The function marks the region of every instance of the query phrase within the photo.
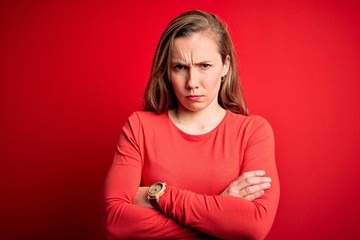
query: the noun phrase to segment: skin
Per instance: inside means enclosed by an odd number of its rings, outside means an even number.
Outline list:
[[[178,108],[169,111],[169,115],[176,126],[186,133],[196,135],[208,132],[215,128],[221,121],[225,115],[225,111],[219,104],[217,100],[219,91],[221,84],[221,77],[226,75],[229,69],[230,58],[228,55],[223,63],[213,33],[209,32],[199,32],[188,36],[175,39],[173,52],[169,72],[169,77],[175,94],[179,102]],[[257,170],[244,173],[227,187],[220,195],[237,197],[252,201],[262,196],[265,190],[271,187],[271,179],[265,176],[265,171],[261,170]],[[147,198],[147,191],[149,187],[139,187],[138,191],[134,199],[134,204],[140,206],[148,208],[152,208]]]
[[[188,37],[177,38],[174,42],[174,47],[170,64],[169,74],[169,78],[173,87],[174,92],[179,102],[177,109],[169,111],[169,116],[178,127],[185,132],[195,135],[204,133],[210,131],[218,125],[225,115],[225,111],[218,103],[217,98],[221,83],[221,77],[226,75],[229,69],[230,57],[227,56],[225,62],[222,61],[221,56],[218,51],[218,47],[214,40],[213,34],[209,32],[203,32],[201,33],[195,33]]]

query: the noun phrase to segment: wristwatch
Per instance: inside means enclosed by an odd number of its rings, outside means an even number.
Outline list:
[[[150,203],[155,209],[158,209],[159,207],[159,198],[165,193],[166,187],[166,183],[164,182],[157,182],[150,186],[150,187],[147,192]]]

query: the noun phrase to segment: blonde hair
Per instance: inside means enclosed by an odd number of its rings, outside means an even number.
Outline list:
[[[222,83],[219,91],[218,102],[223,108],[239,114],[248,115],[246,102],[241,89],[236,60],[236,55],[232,41],[226,28],[216,15],[197,10],[193,10],[180,15],[169,24],[163,33],[158,44],[153,60],[150,78],[145,90],[144,99],[144,110],[161,113],[177,107],[178,101],[174,93],[170,82],[168,73],[174,41],[176,38],[189,36],[194,33],[207,31],[213,33],[221,55],[223,64],[228,56],[230,56],[230,63],[229,70]]]

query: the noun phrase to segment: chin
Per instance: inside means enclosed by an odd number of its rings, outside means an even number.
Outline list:
[[[185,111],[186,110],[193,112],[198,112],[203,110],[206,109],[207,106],[202,105],[204,104],[199,105],[201,104],[195,104],[198,106],[191,105],[193,106],[185,106],[183,107]]]

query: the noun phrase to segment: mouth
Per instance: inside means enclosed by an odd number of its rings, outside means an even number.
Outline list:
[[[201,95],[189,95],[185,97],[187,98],[185,99],[188,99],[190,101],[195,102],[200,100],[203,96]]]

